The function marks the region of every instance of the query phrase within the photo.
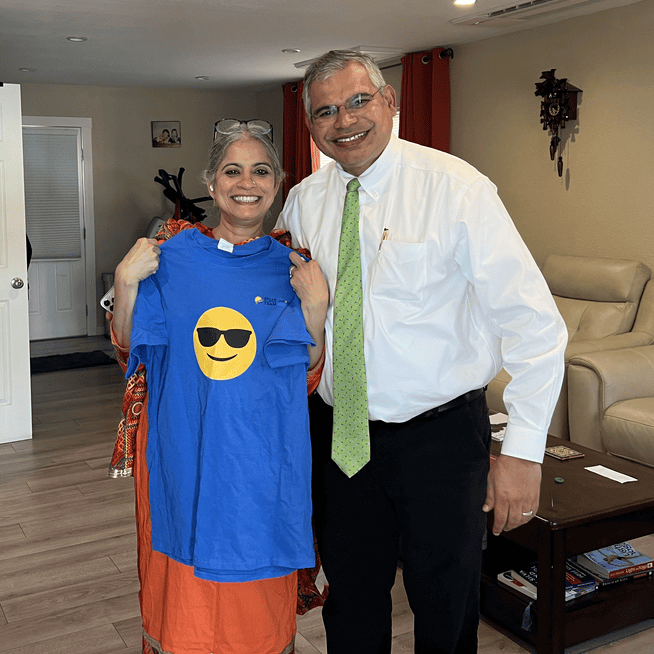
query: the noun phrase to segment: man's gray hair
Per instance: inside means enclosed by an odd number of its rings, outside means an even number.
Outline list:
[[[314,82],[320,82],[324,81],[336,73],[344,69],[352,62],[358,63],[365,68],[371,81],[375,88],[380,89],[386,85],[383,75],[372,57],[357,51],[349,50],[332,50],[313,60],[307,69],[304,77],[303,100],[306,114],[311,117],[310,90]]]

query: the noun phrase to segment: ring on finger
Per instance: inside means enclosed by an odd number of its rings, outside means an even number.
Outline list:
[[[528,511],[530,512],[522,512],[522,516],[527,517],[529,517],[533,515],[533,511]]]
[[[294,272],[298,266],[292,265],[289,267],[289,278],[292,279]]]

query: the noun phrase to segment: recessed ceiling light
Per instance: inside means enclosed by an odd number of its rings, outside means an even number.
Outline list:
[[[200,80],[208,80],[211,78],[207,76],[196,76],[195,79]]]
[[[454,4],[458,6],[468,6],[476,4],[476,0],[454,0]]]
[[[35,72],[36,70],[35,68],[27,67],[20,67],[18,70],[22,72]]]
[[[71,36],[66,39],[72,42],[84,42],[88,40],[88,38],[87,37],[79,36]]]
[[[285,54],[293,54],[301,52],[301,50],[297,48],[286,48],[281,51]]]

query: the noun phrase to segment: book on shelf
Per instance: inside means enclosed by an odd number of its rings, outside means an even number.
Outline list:
[[[566,590],[576,590],[587,587],[596,587],[597,581],[591,574],[580,567],[571,559],[566,559],[565,566],[566,570],[565,575]],[[520,568],[516,570],[519,579],[528,586],[536,590],[538,578],[538,568],[536,562],[524,568]]]
[[[576,557],[577,564],[581,567],[602,580],[618,578],[624,576],[631,575],[654,568],[654,561],[637,550],[627,541],[581,554]]]
[[[498,581],[533,599],[537,599],[537,595],[535,591],[528,587],[518,579],[516,572],[512,570],[508,570],[497,575]]]
[[[654,570],[650,569],[644,571],[612,578],[613,579],[601,579],[597,578],[598,581],[597,590],[606,590],[614,588],[616,586],[624,583],[654,576]]]
[[[524,578],[514,570],[508,570],[497,575],[498,581],[533,599],[537,599],[537,590],[536,586],[525,582]],[[594,583],[591,585],[575,588],[566,588],[565,593],[565,601],[569,601],[581,596],[596,591],[596,584]]]

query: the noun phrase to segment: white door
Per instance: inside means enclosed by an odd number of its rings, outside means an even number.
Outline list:
[[[87,334],[87,308],[82,161],[81,127],[23,126],[24,167],[25,177],[26,227],[33,249],[33,256],[29,272],[30,289],[29,306],[30,340],[79,336]]]
[[[24,204],[20,87],[12,84],[4,84],[0,89],[0,443],[32,438],[28,318],[27,273]]]

